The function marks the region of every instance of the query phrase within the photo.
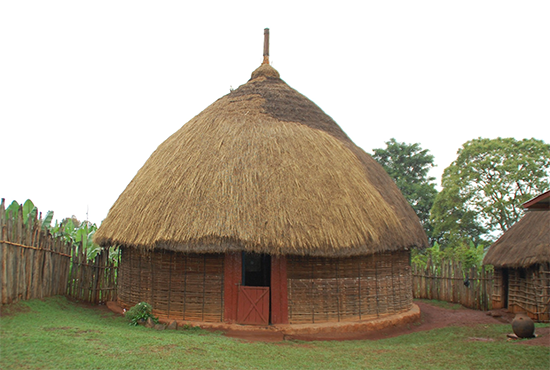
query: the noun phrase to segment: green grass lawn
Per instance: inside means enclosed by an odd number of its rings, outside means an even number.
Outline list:
[[[287,341],[278,343],[246,342],[199,330],[158,331],[141,327],[130,327],[122,317],[74,303],[62,297],[53,297],[43,301],[34,300],[3,307],[3,314],[0,320],[0,368],[5,369],[301,369],[550,369],[550,352],[548,347],[520,345],[506,340],[506,334],[511,332],[510,325],[503,324],[466,328],[455,327],[415,333],[376,341],[310,342]],[[488,338],[494,341],[474,341],[470,338]]]

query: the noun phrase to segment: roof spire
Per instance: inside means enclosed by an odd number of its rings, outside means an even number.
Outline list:
[[[263,63],[261,64],[265,64],[269,65],[269,28],[265,28],[264,31],[264,42]]]
[[[280,77],[279,73],[270,65],[269,58],[269,28],[264,28],[264,44],[263,61],[261,65],[253,72],[252,71],[251,80],[259,77],[264,77],[275,78],[279,79]]]

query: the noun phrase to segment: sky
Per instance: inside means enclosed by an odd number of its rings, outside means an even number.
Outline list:
[[[270,28],[270,60],[285,82],[314,102],[336,121],[356,144],[369,153],[394,137],[398,142],[418,143],[433,155],[436,166],[430,173],[439,184],[443,170],[451,164],[463,143],[478,137],[536,138],[550,143],[550,1],[422,1],[298,1],[101,1],[16,1],[0,0],[0,195],[6,202],[32,200],[41,212],[54,210],[54,220],[74,216],[99,224],[107,215],[109,209],[158,145],[213,102],[249,80],[250,73],[262,63],[264,28]]]

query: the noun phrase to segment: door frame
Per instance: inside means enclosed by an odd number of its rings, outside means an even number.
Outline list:
[[[279,256],[271,255],[271,281],[270,292],[271,312],[269,320],[269,324],[288,324],[288,300],[287,277],[287,265],[286,256]],[[238,314],[238,300],[239,288],[242,284],[242,252],[229,252],[225,254],[224,267],[224,322],[229,323],[236,323]]]

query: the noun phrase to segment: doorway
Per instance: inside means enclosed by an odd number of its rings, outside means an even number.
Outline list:
[[[237,322],[242,324],[261,325],[268,325],[270,321],[270,295],[271,273],[271,256],[265,254],[249,253],[242,252],[242,283],[239,287],[238,298]]]
[[[502,271],[502,291],[503,308],[508,308],[508,299],[509,279],[509,270],[505,267]]]
[[[270,287],[271,273],[271,256],[266,254],[248,253],[243,252],[242,256],[243,260],[242,265],[242,285],[245,286]]]

